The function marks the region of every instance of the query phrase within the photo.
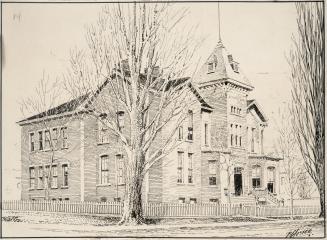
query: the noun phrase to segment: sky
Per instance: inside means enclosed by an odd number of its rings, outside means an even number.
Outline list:
[[[20,161],[20,127],[15,123],[23,118],[20,108],[20,101],[35,94],[35,87],[45,71],[52,82],[63,73],[68,66],[70,49],[86,47],[85,36],[85,25],[94,22],[103,4],[42,4],[38,3],[22,4],[12,3],[3,5],[2,27],[3,35],[2,94],[3,123],[2,128],[3,137],[2,146],[2,158],[4,189],[19,175]],[[277,119],[277,110],[290,100],[290,68],[286,58],[292,45],[292,34],[296,33],[296,11],[293,3],[260,3],[220,3],[220,13],[221,37],[226,48],[231,53],[255,88],[249,98],[255,98],[263,109],[269,120],[269,126],[266,132],[266,145],[269,150],[277,133],[274,129],[273,119]],[[202,62],[206,60],[218,41],[218,24],[217,3],[183,3],[184,6],[189,8],[189,14],[185,19],[185,24],[199,25],[193,36],[196,40],[204,38],[198,53]]]

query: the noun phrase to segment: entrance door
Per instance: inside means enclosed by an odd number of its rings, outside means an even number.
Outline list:
[[[267,188],[269,192],[274,193],[274,186],[273,182],[269,182],[267,185]]]
[[[234,182],[235,192],[235,196],[240,196],[242,193],[242,174],[234,174]]]

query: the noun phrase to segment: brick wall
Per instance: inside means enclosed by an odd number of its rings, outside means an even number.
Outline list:
[[[54,158],[54,164],[57,164],[58,174],[58,188],[50,190],[49,195],[51,199],[68,198],[71,200],[80,201],[80,163],[79,158],[80,140],[80,124],[78,119],[70,117],[71,118],[61,118],[47,122],[35,123],[22,126],[21,131],[21,162],[22,166],[21,171],[21,179],[22,187],[21,198],[24,200],[42,198],[45,196],[45,190],[39,189],[30,189],[29,178],[29,167],[34,166],[35,168],[36,184],[37,186],[38,172],[38,167],[48,165],[50,164],[51,151],[41,151],[37,150],[33,152],[30,152],[29,143],[29,132],[35,132],[35,148],[39,149],[38,140],[38,131],[44,129],[46,124],[47,128],[52,128],[56,127],[67,126],[68,142],[68,149],[63,149],[59,148],[59,150],[55,151]],[[68,188],[63,188],[62,185],[63,180],[62,173],[62,164],[68,164],[69,178],[68,180],[69,184]],[[61,141],[59,140],[57,145],[61,146]]]

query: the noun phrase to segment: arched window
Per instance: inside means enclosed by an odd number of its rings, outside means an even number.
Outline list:
[[[261,166],[259,165],[254,165],[252,168],[252,187],[255,188],[260,188],[261,186]]]

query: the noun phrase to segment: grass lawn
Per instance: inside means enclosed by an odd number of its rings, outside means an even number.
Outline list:
[[[15,211],[6,211],[8,210],[2,212],[2,221],[7,222],[14,222],[37,223],[57,224],[80,225],[103,226],[109,226],[116,225],[120,219],[117,217],[102,215],[78,214],[63,213],[49,212],[37,212]],[[240,216],[233,217],[207,218],[187,218],[165,219],[146,219],[146,225],[170,225],[193,224],[221,223],[228,222],[257,222],[274,221],[273,219],[263,218],[244,217]]]

